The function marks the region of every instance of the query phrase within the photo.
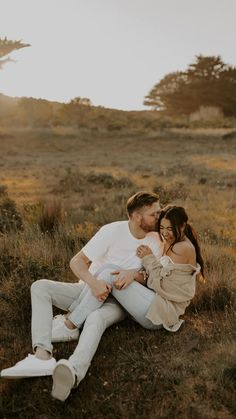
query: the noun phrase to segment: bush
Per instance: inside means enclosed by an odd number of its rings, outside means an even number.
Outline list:
[[[6,197],[8,195],[7,191],[7,187],[4,185],[0,185],[0,197]]]
[[[97,173],[91,172],[87,174],[83,174],[80,172],[74,172],[68,171],[65,177],[61,179],[58,187],[55,191],[57,193],[71,191],[84,193],[88,191],[88,187],[92,191],[94,184],[97,192],[97,187],[108,189],[120,189],[131,188],[134,186],[132,181],[126,177],[116,178],[112,175],[108,173]]]
[[[188,197],[188,193],[184,184],[180,183],[176,183],[174,186],[166,188],[167,187],[160,186],[162,185],[153,188],[153,192],[159,195],[161,199],[161,203],[164,205],[168,204],[174,200],[179,199],[184,200]]]
[[[11,230],[18,230],[22,229],[23,225],[22,217],[21,216],[16,207],[16,206],[15,202],[6,196],[5,195],[5,191],[3,191],[3,197],[0,201],[0,232],[5,233],[10,231]]]

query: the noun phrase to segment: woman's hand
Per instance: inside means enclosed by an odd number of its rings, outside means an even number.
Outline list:
[[[122,290],[128,287],[129,284],[135,280],[135,276],[137,273],[137,271],[135,270],[123,270],[119,271],[115,271],[110,274],[115,275],[117,275],[117,278],[115,282],[114,283],[115,288],[119,290]]]
[[[147,246],[145,245],[140,245],[137,249],[136,253],[139,258],[142,258],[147,255],[153,254],[152,250]]]

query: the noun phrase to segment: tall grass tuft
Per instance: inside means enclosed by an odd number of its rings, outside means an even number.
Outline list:
[[[215,311],[229,309],[234,305],[235,282],[236,260],[232,258],[223,252],[223,248],[217,245],[212,245],[204,243],[203,251],[204,249],[203,255],[204,257],[206,270],[205,275],[206,277],[204,281],[197,281],[197,292],[191,304],[190,308],[197,312],[208,311]]]
[[[0,185],[0,232],[3,233],[9,232],[11,230],[19,230],[23,228],[23,224],[22,217],[20,213],[17,208],[16,204],[13,200],[9,198],[8,194],[7,189],[4,185]]]
[[[57,200],[52,200],[42,204],[41,210],[41,214],[39,216],[38,224],[42,233],[54,234],[58,229],[60,225],[64,222],[64,217],[61,202]]]

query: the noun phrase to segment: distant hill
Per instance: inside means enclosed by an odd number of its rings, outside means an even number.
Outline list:
[[[132,111],[127,111],[107,108],[84,103],[77,100],[73,100],[69,103],[64,103],[27,97],[10,97],[0,93],[0,128],[24,127],[41,128],[56,126],[68,126],[80,129],[85,128],[94,130],[123,131],[136,132],[152,131],[174,127],[181,128],[194,128],[198,127],[209,128],[232,128],[236,127],[236,119],[232,118],[217,118],[209,120],[192,120],[188,117],[182,117],[176,118],[165,116],[160,112],[152,110]]]

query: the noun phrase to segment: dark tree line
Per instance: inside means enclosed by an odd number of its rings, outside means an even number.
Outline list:
[[[191,63],[185,72],[175,72],[167,74],[161,81],[154,86],[145,98],[144,104],[171,116],[189,115],[197,110],[202,106],[211,106],[219,108],[223,112],[225,116],[236,116],[236,68],[226,64],[222,60],[220,56],[205,56],[199,55],[193,63]]]

